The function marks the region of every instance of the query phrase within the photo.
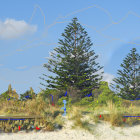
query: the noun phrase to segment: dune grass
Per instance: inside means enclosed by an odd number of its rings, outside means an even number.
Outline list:
[[[24,101],[12,101],[14,100],[4,101],[0,102],[0,115],[11,116],[24,116],[22,117],[29,116],[39,116],[43,118],[41,119],[36,119],[31,121],[28,119],[25,120],[27,121],[23,121],[22,124],[21,129],[28,130],[32,130],[30,125],[34,125],[34,129],[37,126],[41,128],[45,131],[52,131],[58,128],[62,128],[63,121],[62,120],[61,114],[63,113],[58,106],[53,106],[47,103],[42,99],[37,99],[37,98],[35,99]],[[4,131],[5,132],[17,132],[18,130],[19,121],[6,121],[6,123],[2,123],[5,121],[0,121],[0,129],[1,127]],[[16,124],[17,122],[18,124],[18,125]]]
[[[131,101],[129,104],[130,105],[126,107],[124,106],[117,107],[112,101],[108,101],[106,106],[98,107],[96,107],[93,114],[92,115],[94,121],[99,122],[97,121],[102,120],[110,122],[112,126],[123,126],[127,124],[130,126],[134,125],[135,124],[140,124],[140,122],[139,118],[135,117],[127,117],[127,118],[123,116],[140,116],[140,108],[139,106],[131,105]]]
[[[105,121],[109,122],[112,126],[115,126],[122,127],[126,125],[132,126],[133,125],[140,124],[140,119],[135,117],[131,118],[126,118],[123,116],[140,116],[140,101],[134,101],[134,102],[123,100],[122,106],[118,106],[110,100],[111,101],[107,101],[105,105],[98,105],[94,106],[94,104],[84,105],[73,105],[67,106],[67,116],[69,120],[73,120],[74,122],[73,128],[77,128],[78,127],[89,131],[93,131],[90,121],[92,121],[96,124],[102,122],[100,121]],[[51,131],[55,130],[55,127],[59,129],[63,127],[64,123],[64,121],[62,117],[63,112],[60,108],[62,107],[56,105],[54,106],[53,106],[47,102],[46,102],[41,98],[35,98],[35,99],[24,101],[12,101],[14,100],[6,101],[1,101],[0,104],[0,115],[13,116],[11,115],[18,116],[39,116],[43,117],[42,123],[46,124],[43,127],[45,132],[46,131]],[[42,124],[39,123],[42,121],[37,120],[36,121],[35,125],[42,127]],[[27,124],[29,129],[30,129],[30,123],[24,123]],[[85,119],[85,116],[89,116],[90,119]],[[7,127],[12,124],[7,124]],[[12,129],[8,130],[8,129],[6,131],[12,131],[10,130]],[[17,126],[16,125],[15,130]]]
[[[96,108],[90,108],[90,109],[85,106],[72,106],[72,107],[68,114],[68,118],[71,120],[74,120],[74,124],[73,128],[79,127],[90,131],[89,125],[90,125],[89,121],[91,120],[94,121],[95,124],[100,123],[100,121],[105,121],[109,122],[112,126],[122,127],[136,125],[136,124],[140,124],[140,119],[137,117],[123,117],[126,116],[140,116],[140,107],[138,102],[132,103],[131,101],[127,101],[127,105],[125,99],[124,101],[122,105],[123,106],[118,106],[110,100],[109,102],[108,100],[106,105],[99,106],[101,105],[94,107]],[[86,116],[89,116],[90,118],[90,120],[84,120],[82,119]]]

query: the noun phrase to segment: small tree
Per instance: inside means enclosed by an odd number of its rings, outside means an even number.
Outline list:
[[[113,86],[112,87],[116,89],[116,94],[117,92],[118,96],[122,97],[124,99],[130,100],[134,100],[140,96],[140,56],[137,52],[136,54],[136,48],[134,48],[131,50],[131,54],[130,52],[123,61],[124,62],[120,65],[122,68],[122,70],[118,70],[118,73],[116,73],[120,76],[116,78],[113,79],[115,80],[112,80],[116,83],[111,85]]]
[[[12,92],[12,89],[11,84],[9,84],[8,89],[9,92]]]
[[[29,91],[28,89],[24,94],[20,94],[20,100],[24,100],[33,99],[37,96],[36,95],[31,87]]]
[[[8,87],[8,90],[0,95],[1,99],[8,100],[10,100],[14,99],[18,100],[19,96],[14,88],[14,90],[12,90],[11,83]]]
[[[1,100],[6,100],[10,98],[10,96],[8,94],[8,89],[7,91],[1,94],[0,97]]]

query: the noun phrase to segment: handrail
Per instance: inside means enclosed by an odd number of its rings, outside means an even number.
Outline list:
[[[0,116],[0,119],[31,119],[40,118],[44,118],[41,116]]]

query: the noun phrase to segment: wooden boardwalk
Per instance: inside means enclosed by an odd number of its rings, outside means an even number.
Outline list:
[[[39,119],[43,117],[37,116],[0,116],[0,120],[9,119],[9,120],[12,119]]]

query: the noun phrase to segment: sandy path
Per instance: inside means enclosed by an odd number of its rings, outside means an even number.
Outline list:
[[[53,132],[41,132],[43,131],[37,132],[29,132],[31,133],[20,132],[13,134],[0,134],[0,140],[140,140],[140,125],[135,126],[126,128],[115,127],[113,129],[109,123],[102,122],[97,125],[94,125],[94,123],[92,123],[91,127],[93,127],[93,134],[90,133],[84,130],[77,129],[75,130],[71,130],[71,128],[72,122],[67,120],[66,118],[65,118],[67,121],[65,127],[61,130],[60,130]]]

